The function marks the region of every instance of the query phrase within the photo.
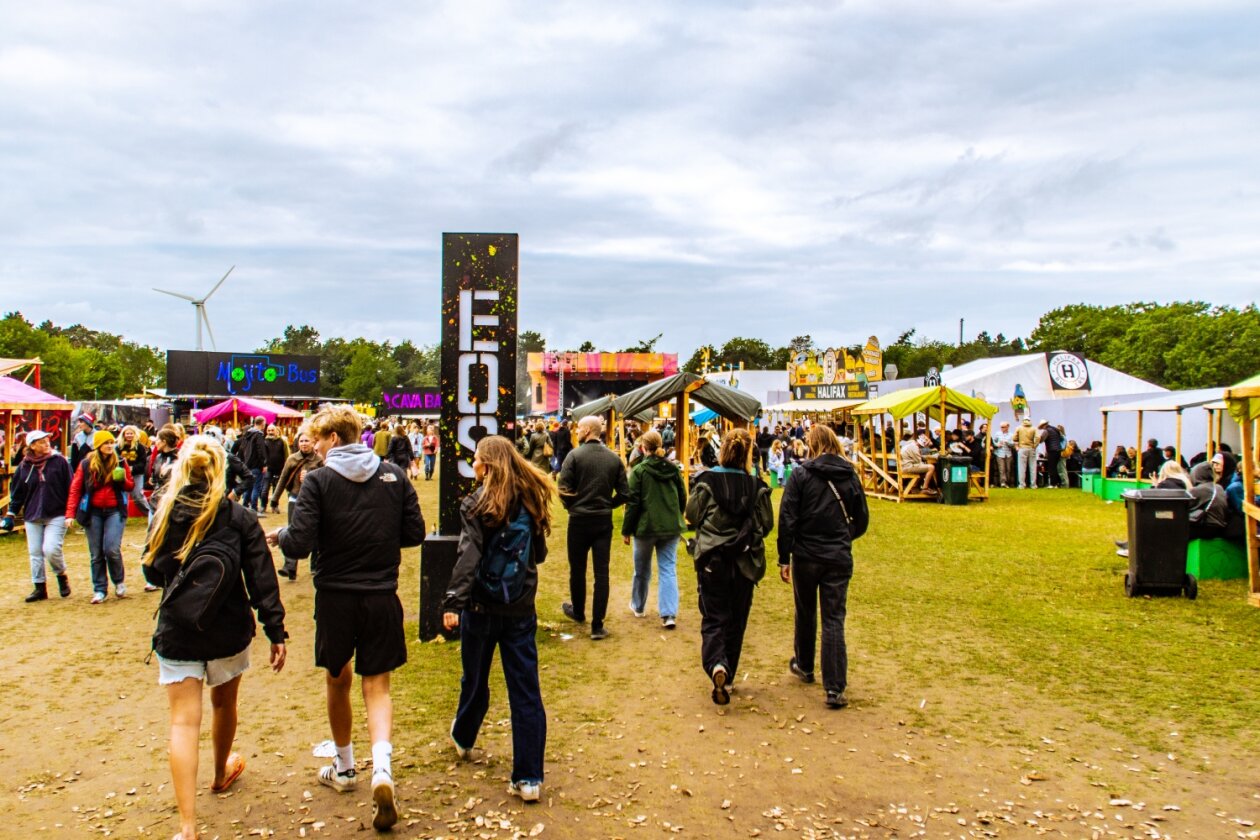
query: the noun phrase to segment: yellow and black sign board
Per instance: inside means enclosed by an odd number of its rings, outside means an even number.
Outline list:
[[[796,353],[788,364],[789,384],[794,394],[810,392],[807,396],[797,395],[796,399],[852,399],[866,396],[868,382],[877,382],[883,380],[883,354],[877,337],[871,336],[859,353],[852,355],[844,348],[834,348],[817,351],[804,351]]]

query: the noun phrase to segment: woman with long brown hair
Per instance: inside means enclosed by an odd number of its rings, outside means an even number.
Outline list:
[[[746,429],[736,429],[725,436],[718,457],[718,465],[693,478],[685,512],[686,520],[694,526],[696,535],[692,549],[695,564],[701,616],[702,665],[713,686],[711,696],[716,705],[729,704],[729,687],[737,672],[754,587],[765,574],[765,538],[773,528],[773,513],[768,486],[752,474],[752,438]]]
[[[67,519],[74,518],[84,529],[89,547],[91,574],[94,593],[90,603],[98,605],[107,599],[109,582],[114,582],[117,598],[126,596],[125,573],[121,551],[122,536],[127,515],[127,494],[134,488],[134,481],[127,463],[121,462],[116,453],[116,440],[110,432],[100,429],[92,436],[92,452],[80,462],[72,481],[66,512]]]
[[[479,440],[472,467],[480,487],[461,503],[462,528],[457,561],[444,601],[444,626],[447,631],[460,630],[463,671],[459,703],[450,736],[460,759],[469,760],[489,705],[489,671],[498,646],[508,692],[513,743],[513,767],[508,792],[526,801],[538,801],[544,774],[546,716],[540,691],[536,631],[537,565],[545,560],[551,525],[550,505],[555,491],[549,476],[526,460],[508,439],[492,434]]]
[[[225,792],[244,772],[245,760],[232,750],[237,724],[237,698],[241,676],[249,666],[249,648],[256,631],[251,606],[256,610],[271,643],[270,664],[274,671],[280,671],[286,659],[284,616],[275,569],[258,518],[226,498],[225,451],[212,437],[199,435],[186,438],[171,473],[170,483],[155,511],[142,569],[147,580],[165,589],[152,642],[159,665],[159,683],[166,688],[171,717],[170,768],[181,828],[175,840],[195,840],[197,835],[195,805],[203,683],[210,685],[214,777],[211,792]],[[198,622],[204,629],[191,626],[176,606],[183,582],[179,573],[201,552],[211,552],[223,562],[226,593],[215,613]]]

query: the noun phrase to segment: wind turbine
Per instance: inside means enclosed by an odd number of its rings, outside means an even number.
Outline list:
[[[233,265],[206,295],[200,299],[180,293],[154,288],[153,290],[189,301],[195,306],[196,339],[196,351],[204,350],[202,339],[202,328],[203,322],[213,346],[217,351],[217,346],[205,310],[205,303],[219,288],[234,269]]]

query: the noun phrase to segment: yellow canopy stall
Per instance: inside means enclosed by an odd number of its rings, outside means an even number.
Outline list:
[[[920,414],[939,424],[942,430],[939,455],[945,455],[945,429],[947,417],[968,415],[974,430],[977,416],[990,420],[998,411],[997,406],[943,386],[931,386],[892,392],[854,407],[851,414],[859,421],[857,459],[858,472],[867,494],[896,501],[937,498],[938,493],[923,488],[920,475],[902,475],[898,467],[898,444],[907,419]],[[989,483],[988,466],[991,449],[991,430],[985,430],[985,470],[971,472],[970,498],[987,500]],[[889,434],[893,436],[890,450]]]
[[[1256,485],[1258,475],[1257,468],[1260,463],[1260,438],[1258,426],[1260,419],[1260,374],[1225,390],[1225,401],[1231,416],[1240,424],[1242,436],[1242,450],[1239,454],[1239,467],[1242,471],[1244,492],[1243,509],[1246,519],[1246,543],[1249,571],[1249,600],[1252,605],[1260,606],[1260,540],[1257,536],[1257,530],[1260,526],[1260,506],[1255,505]]]

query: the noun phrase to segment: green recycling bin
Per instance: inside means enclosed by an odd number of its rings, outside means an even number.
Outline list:
[[[940,464],[939,473],[941,495],[940,499],[943,504],[952,505],[967,505],[969,500],[971,462],[969,458],[954,456],[946,456],[938,460]]]

